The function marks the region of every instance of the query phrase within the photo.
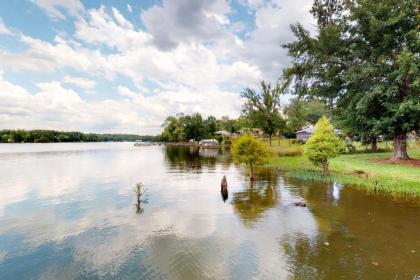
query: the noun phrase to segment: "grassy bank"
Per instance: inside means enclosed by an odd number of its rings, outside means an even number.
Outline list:
[[[321,170],[313,166],[309,160],[303,156],[283,157],[274,157],[269,165],[270,167],[277,168],[287,171],[286,176],[302,179],[317,181],[335,181],[340,183],[352,185],[371,191],[378,191],[400,196],[420,196],[420,168],[415,166],[380,162],[382,160],[386,160],[391,157],[391,153],[362,153],[358,154],[342,155],[331,160],[330,167],[331,173],[330,177],[323,176]],[[420,159],[420,147],[412,147],[409,151],[410,156],[416,159]]]

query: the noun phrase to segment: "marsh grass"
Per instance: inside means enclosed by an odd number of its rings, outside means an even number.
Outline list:
[[[332,159],[330,165],[331,173],[331,177],[323,176],[321,170],[310,163],[308,159],[303,156],[287,157],[273,157],[269,165],[271,167],[287,171],[286,176],[297,179],[322,182],[329,182],[334,181],[342,184],[349,185],[370,191],[381,192],[397,196],[420,197],[420,167],[398,164],[375,162],[379,160],[389,159],[392,153],[386,152],[384,153],[348,154]],[[410,148],[409,155],[413,158],[420,159],[420,148]]]
[[[274,149],[277,155],[281,157],[282,156],[290,157],[295,156],[299,156],[303,155],[303,148],[299,146],[294,146],[296,147],[290,147],[282,148],[284,147]]]

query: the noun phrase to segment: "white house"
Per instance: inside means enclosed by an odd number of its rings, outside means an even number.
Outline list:
[[[215,139],[204,139],[199,142],[199,143],[200,146],[205,147],[209,147],[216,146],[220,143]]]
[[[220,135],[226,137],[232,136],[230,135],[232,134],[225,130],[219,130],[221,131],[217,131],[216,130],[215,135]]]

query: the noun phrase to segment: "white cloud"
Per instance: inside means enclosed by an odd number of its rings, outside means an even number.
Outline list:
[[[299,22],[306,27],[311,28],[311,24],[313,20],[309,12],[312,4],[312,0],[298,0],[294,1],[278,0],[267,4],[263,5],[258,1],[250,1],[252,5],[256,7],[255,14],[255,20],[256,28],[250,35],[250,39],[246,41],[241,55],[247,58],[253,63],[257,65],[264,75],[264,79],[274,82],[282,73],[282,69],[288,65],[289,61],[286,50],[282,48],[283,44],[291,42],[294,38],[289,25]]]
[[[78,0],[32,0],[32,2],[38,6],[46,12],[51,18],[56,19],[65,20],[66,17],[61,10],[65,10],[69,15],[76,17],[81,15],[85,10],[83,4]]]
[[[90,102],[83,100],[77,92],[63,87],[60,82],[54,81],[35,84],[39,89],[35,94],[31,94],[24,88],[0,78],[0,127],[33,129],[38,128],[44,128],[60,130],[81,130],[87,132],[120,132],[150,134],[159,133],[161,123],[168,114],[200,112],[206,115],[212,114],[216,116],[229,115],[233,117],[239,112],[240,104],[237,93],[222,91],[215,91],[197,92],[187,88],[180,88],[176,90],[166,90],[150,96],[145,96],[141,93],[133,91],[123,86],[117,88],[118,94],[124,98],[117,100],[108,99]]]
[[[95,88],[96,82],[92,80],[84,78],[78,77],[74,77],[69,75],[65,75],[63,79],[63,82],[74,85],[82,89],[87,90],[91,90]]]
[[[71,44],[62,38],[57,36],[53,43],[47,42],[27,36],[21,35],[21,42],[28,46],[26,50],[19,53],[0,51],[0,67],[5,70],[10,69],[14,71],[22,71],[26,70],[44,72],[50,72],[67,67],[73,68],[79,71],[83,71],[87,73],[102,74],[108,77],[112,77],[112,70],[107,68],[106,59],[99,50],[92,50]]]
[[[207,1],[177,0],[163,2],[162,6],[155,6],[141,13],[145,29],[138,29],[116,8],[102,6],[96,9],[89,9],[83,16],[75,19],[75,34],[62,34],[50,42],[23,35],[17,37],[27,48],[17,51],[0,50],[0,68],[9,71],[54,73],[58,71],[64,75],[64,83],[75,85],[86,92],[93,91],[96,82],[81,77],[94,76],[98,84],[104,77],[122,85],[115,91],[118,96],[102,97],[101,101],[87,102],[75,92],[63,88],[62,84],[52,81],[48,83],[64,96],[73,96],[72,103],[79,99],[80,103],[62,113],[82,117],[62,117],[62,122],[76,130],[141,132],[142,133],[159,132],[161,123],[168,114],[198,112],[217,115],[237,115],[240,111],[239,88],[256,85],[263,79],[273,83],[281,74],[282,69],[288,62],[286,51],[280,46],[293,39],[289,24],[299,21],[308,26],[312,19],[309,12],[312,0],[297,0],[293,2],[281,0],[262,3],[248,2],[255,16],[255,27],[246,38],[240,38],[234,34],[245,29],[243,22],[230,23],[228,17],[231,9],[226,1]],[[47,92],[55,98],[60,98],[44,85],[40,85],[40,91],[33,95],[29,93],[28,100],[35,101],[8,107],[15,112],[7,113],[8,126],[23,127],[27,126],[60,128],[60,121],[51,113],[37,115],[38,110],[52,111],[41,104],[41,96]],[[48,7],[60,7],[60,1],[39,1]],[[69,68],[76,71],[80,77],[66,75]],[[120,81],[120,77],[128,78],[132,84]],[[0,101],[0,107],[14,99]],[[36,100],[38,108],[30,111]],[[27,119],[22,118],[24,114],[34,115]],[[60,110],[62,104],[58,102],[54,105]],[[128,85],[137,87],[133,92]]]
[[[10,30],[5,24],[2,18],[0,18],[0,34],[11,35],[12,35],[12,32]]]
[[[135,49],[143,46],[151,40],[151,36],[144,32],[135,30],[132,24],[127,20],[123,16],[117,9],[113,8],[112,7],[113,17],[107,14],[104,7],[100,7],[99,9],[92,9],[88,11],[88,19],[79,19],[75,24],[76,29],[75,36],[79,39],[86,43],[100,45],[98,44],[103,44],[111,48],[114,48],[120,51],[131,49]]]
[[[112,8],[113,15],[117,23],[122,27],[128,29],[132,29],[134,28],[132,24],[127,20],[124,17],[119,11],[119,10],[113,7]]]
[[[145,25],[148,32],[153,36],[154,42],[159,48],[166,50],[175,48],[179,43],[194,42],[215,42],[219,40],[223,40],[231,35],[222,26],[230,22],[226,16],[230,11],[230,7],[226,1],[222,0],[213,1],[213,0],[196,1],[190,0],[165,0],[162,6],[155,6],[141,13],[141,18]]]
[[[132,11],[132,8],[130,4],[127,4],[126,7],[127,7],[127,11],[130,13],[132,13],[133,9]]]

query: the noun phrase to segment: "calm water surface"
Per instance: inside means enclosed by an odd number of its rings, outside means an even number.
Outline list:
[[[249,183],[243,170],[232,163],[228,152],[213,150],[197,150],[185,148],[166,148],[162,146],[134,147],[132,143],[79,143],[75,144],[0,144],[0,279],[298,279],[411,279],[420,272],[420,202],[399,200],[371,195],[336,184],[313,184],[285,179],[277,172],[262,170],[253,185]],[[147,194],[139,208],[135,206],[134,185],[142,181]],[[222,198],[220,191],[220,182],[223,175],[227,176],[229,187],[228,199]],[[294,207],[293,203],[305,199],[309,208]]]

